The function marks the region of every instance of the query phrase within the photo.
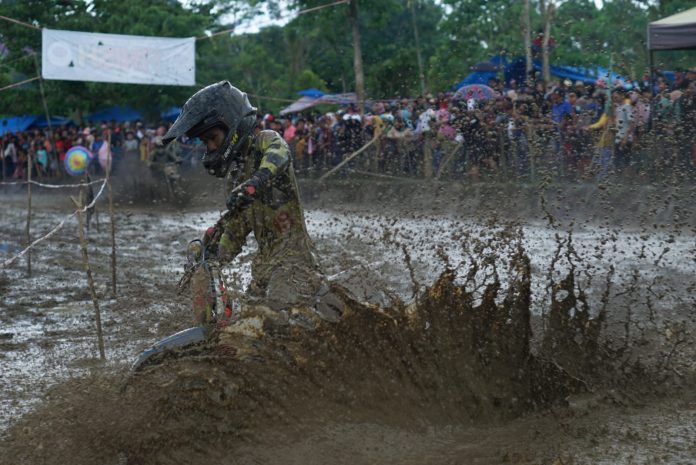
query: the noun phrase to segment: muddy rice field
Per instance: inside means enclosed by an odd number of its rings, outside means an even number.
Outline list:
[[[343,320],[311,330],[295,328],[240,342],[230,354],[213,346],[167,359],[133,379],[129,369],[137,354],[157,340],[192,325],[189,296],[176,294],[187,244],[218,219],[224,200],[215,188],[197,193],[184,209],[116,190],[117,294],[111,295],[110,221],[103,199],[89,231],[89,254],[98,294],[107,360],[99,360],[93,307],[82,263],[76,219],[31,252],[32,275],[28,277],[25,258],[0,271],[0,451],[0,463],[190,464],[696,464],[696,344],[696,192],[693,186],[462,186],[342,179],[328,185],[302,183],[307,226],[326,276],[348,294]],[[24,190],[13,188],[0,193],[0,262],[22,250],[27,209]],[[72,212],[67,190],[45,192],[35,192],[31,222],[33,238],[46,233]],[[250,264],[256,245],[251,237],[241,255],[224,271],[229,285],[241,293],[250,280]]]

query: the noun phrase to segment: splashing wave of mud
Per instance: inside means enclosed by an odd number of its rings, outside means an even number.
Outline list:
[[[298,430],[295,426],[310,421],[366,422],[403,427],[458,424],[511,418],[537,407],[548,406],[581,386],[556,364],[532,354],[530,317],[531,277],[529,260],[518,242],[509,257],[509,275],[504,290],[495,273],[482,283],[476,283],[476,276],[490,264],[491,256],[471,267],[463,278],[450,266],[412,305],[396,304],[387,309],[363,304],[346,297],[346,311],[339,324],[324,323],[312,332],[293,327],[269,331],[260,339],[238,339],[235,350],[217,345],[170,357],[140,373],[125,392],[118,391],[122,381],[116,376],[95,375],[56,386],[43,406],[13,427],[5,442],[13,463],[228,463],[238,447],[261,440],[262,432]]]

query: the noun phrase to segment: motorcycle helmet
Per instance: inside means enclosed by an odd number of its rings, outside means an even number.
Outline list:
[[[197,137],[213,127],[219,127],[226,133],[223,143],[213,152],[206,151],[201,160],[204,166],[210,174],[220,177],[225,176],[232,161],[239,156],[241,152],[247,145],[247,141],[256,123],[256,109],[250,103],[246,94],[233,86],[227,81],[222,81],[206,87],[197,92],[185,103],[179,116],[162,140],[165,145],[175,139],[184,135],[192,138]]]

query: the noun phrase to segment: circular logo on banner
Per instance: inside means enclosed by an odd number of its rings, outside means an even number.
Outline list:
[[[47,51],[48,59],[51,64],[55,66],[62,67],[69,66],[72,60],[72,51],[70,47],[66,42],[59,41],[53,43],[49,45]]]

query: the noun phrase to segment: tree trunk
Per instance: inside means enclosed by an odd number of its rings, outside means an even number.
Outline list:
[[[350,0],[349,8],[350,20],[352,29],[352,33],[354,57],[354,64],[355,82],[357,98],[358,108],[361,114],[364,113],[364,102],[365,98],[364,83],[364,79],[359,27],[358,20],[358,0]]]
[[[419,35],[418,29],[416,21],[415,6],[415,0],[410,0],[408,1],[410,9],[411,18],[414,36],[419,74],[419,78],[421,93],[424,97],[427,93],[427,87],[425,79]]]
[[[524,0],[524,10],[522,19],[526,60],[526,72],[524,85],[530,85],[530,76],[533,69],[531,42],[531,28],[530,5],[530,0]]]
[[[544,19],[544,33],[542,45],[543,78],[546,86],[550,81],[550,73],[549,52],[548,45],[551,33],[551,29],[554,11],[555,11],[555,6],[552,0],[541,1],[543,21]]]

